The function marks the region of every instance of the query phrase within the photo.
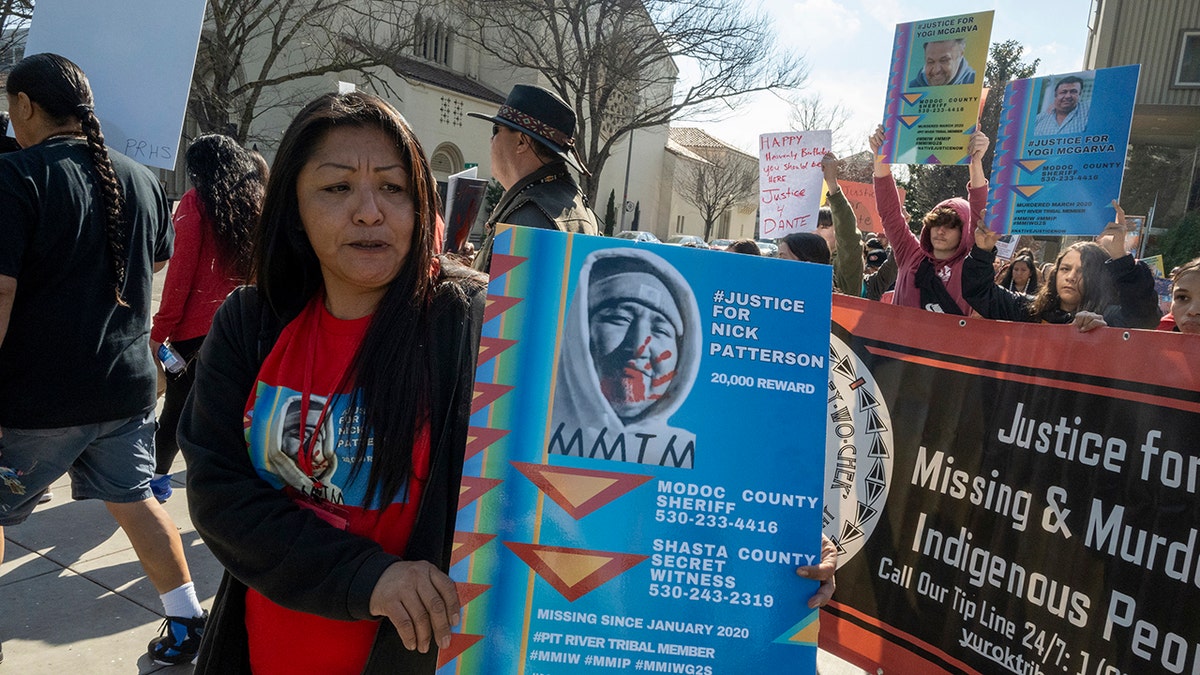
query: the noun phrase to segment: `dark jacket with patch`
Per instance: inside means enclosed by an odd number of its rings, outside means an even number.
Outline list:
[[[597,218],[585,202],[584,195],[571,175],[565,162],[552,162],[520,180],[504,193],[485,226],[485,239],[474,262],[475,270],[487,271],[490,262],[495,226],[499,223],[593,235],[598,233]]]

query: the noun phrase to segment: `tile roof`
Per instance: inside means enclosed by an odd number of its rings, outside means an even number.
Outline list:
[[[399,56],[392,59],[392,67],[404,77],[409,78],[481,100],[498,104],[503,103],[506,96],[477,81],[426,62],[406,57]]]
[[[693,152],[673,139],[669,137],[666,144],[666,150],[672,153],[691,160],[703,163],[709,163],[706,159]]]
[[[751,158],[757,161],[757,157],[749,154],[738,148],[712,136],[699,128],[685,127],[669,127],[669,138],[679,144],[690,149],[713,149],[729,151]]]

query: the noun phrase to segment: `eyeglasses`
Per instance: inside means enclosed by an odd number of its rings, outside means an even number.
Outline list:
[[[498,135],[498,134],[500,130],[500,125],[496,124],[493,124],[492,129],[492,136],[493,138]]]

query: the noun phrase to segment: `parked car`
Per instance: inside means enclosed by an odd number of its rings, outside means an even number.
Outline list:
[[[734,241],[730,239],[721,238],[711,240],[708,245],[710,249],[725,251]]]
[[[639,242],[662,243],[653,233],[646,231],[622,231],[613,236],[617,238],[631,240]]]
[[[664,244],[707,249],[709,247],[701,237],[693,235],[673,235],[664,242]]]
[[[778,253],[778,246],[773,239],[768,239],[764,238],[755,240],[758,245],[761,255],[769,257],[776,257]]]

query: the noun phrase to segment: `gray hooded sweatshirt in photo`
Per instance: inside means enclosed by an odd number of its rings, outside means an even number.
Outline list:
[[[640,248],[618,248],[595,251],[584,260],[563,330],[552,412],[549,447],[550,453],[691,469],[695,461],[696,437],[692,432],[670,425],[670,418],[684,402],[696,378],[702,351],[702,328],[695,296],[682,275],[663,258]]]

